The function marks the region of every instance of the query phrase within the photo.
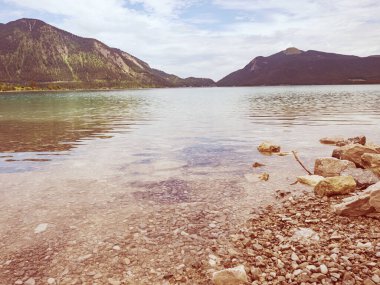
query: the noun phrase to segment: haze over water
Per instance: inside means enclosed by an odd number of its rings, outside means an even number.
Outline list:
[[[208,246],[243,222],[252,210],[273,200],[273,189],[287,189],[297,176],[304,173],[292,156],[263,156],[255,150],[262,141],[268,140],[281,144],[283,151],[296,150],[310,169],[316,156],[331,155],[331,147],[320,145],[318,141],[321,137],[341,135],[345,136],[366,135],[370,141],[380,142],[380,85],[364,86],[339,86],[161,89],[95,92],[30,93],[4,94],[0,97],[0,254],[5,260],[15,258],[16,253],[55,239],[59,253],[53,258],[57,264],[62,263],[75,267],[71,259],[83,256],[101,241],[106,244],[111,236],[113,244],[149,249],[151,253],[130,251],[132,276],[149,277],[141,263],[148,264],[158,262],[167,266],[176,261],[178,248],[190,253],[200,245]],[[251,184],[244,176],[253,172],[251,165],[256,160],[268,165],[263,169],[270,173],[270,181]],[[36,261],[36,267],[57,274],[62,269],[42,260]],[[176,230],[195,234],[203,239],[193,243],[183,242],[187,235],[171,236]],[[48,224],[47,231],[39,236],[34,233],[35,226],[42,223]],[[142,245],[135,233],[146,234],[152,243]],[[174,255],[169,258],[166,254],[172,251]],[[108,257],[104,252],[105,265]]]

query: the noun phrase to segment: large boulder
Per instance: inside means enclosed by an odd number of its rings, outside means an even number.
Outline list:
[[[320,158],[315,161],[314,172],[315,175],[317,175],[325,177],[331,177],[338,176],[345,170],[351,168],[356,168],[355,164],[353,162],[346,160],[340,160],[336,158],[332,158],[328,157],[330,158]]]
[[[348,216],[355,216],[370,215],[380,213],[380,182],[371,186],[361,193],[355,196],[344,199],[342,203],[333,206],[334,211],[339,215]]]
[[[378,176],[380,177],[380,154],[368,153],[366,153],[362,155],[362,159],[364,167],[369,169]]]
[[[341,173],[341,176],[351,176],[353,177],[357,184],[357,189],[361,189],[359,190],[365,189],[370,186],[380,181],[379,177],[372,172],[372,171],[368,169],[354,168],[348,168]]]
[[[344,146],[350,144],[358,144],[365,145],[367,140],[365,136],[356,136],[358,137],[354,137],[346,139],[345,139],[342,137],[327,137],[320,139],[320,141],[322,144],[326,144],[340,146]]]
[[[269,153],[267,154],[274,153],[279,153],[281,149],[282,148],[278,145],[274,144],[270,142],[263,142],[263,143],[259,145],[258,150],[263,153]]]
[[[366,143],[366,137],[364,136],[359,136],[357,137],[349,138],[346,140],[341,141],[336,144],[338,146],[344,146],[350,144],[358,144],[365,145]]]
[[[369,153],[373,153],[377,154],[379,153],[376,148],[371,147],[369,146],[365,146],[358,144],[351,144],[339,148],[334,150],[332,155],[335,159],[336,158],[344,160],[348,160],[354,162],[357,167],[364,168],[364,163],[362,159],[363,154]]]
[[[335,177],[330,177],[326,178],[318,183],[315,187],[314,190],[315,194],[319,196],[329,196],[349,194],[355,191],[356,189],[356,183],[353,177],[349,176],[337,176]]]
[[[244,284],[248,282],[248,278],[245,270],[244,265],[241,265],[236,267],[222,270],[213,273],[212,280],[215,285],[237,285]]]

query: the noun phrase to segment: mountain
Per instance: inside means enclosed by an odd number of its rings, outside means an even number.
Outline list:
[[[145,62],[121,50],[109,47],[98,40],[80,37],[59,29],[42,21],[34,19],[22,19],[0,25],[0,83],[16,86],[23,86],[61,88],[86,88],[117,87],[121,88],[136,87],[170,87],[193,86],[212,86],[216,83],[210,79],[198,78],[190,78],[184,79],[152,68]]]
[[[380,83],[380,57],[376,56],[362,57],[329,53],[311,50],[307,51],[303,51],[296,48],[288,48],[288,49],[267,57],[260,56],[255,58],[247,65],[243,68],[228,75],[216,83],[219,86],[250,86],[273,85],[299,85],[342,84],[367,84]]]

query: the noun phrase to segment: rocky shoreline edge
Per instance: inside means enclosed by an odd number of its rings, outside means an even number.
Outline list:
[[[321,138],[321,143],[339,146],[333,152],[333,157],[317,159],[315,163],[314,174],[298,177],[297,182],[312,186],[314,190],[301,193],[279,192],[282,200],[279,207],[269,206],[257,213],[245,224],[237,234],[231,237],[231,244],[217,249],[209,256],[210,274],[215,285],[262,284],[333,284],[352,285],[356,284],[373,285],[380,284],[380,146],[366,142],[366,138],[362,136],[346,140],[342,138]],[[280,146],[269,143],[264,143],[257,148],[264,153],[280,153]],[[265,180],[266,175],[260,174],[257,179]]]

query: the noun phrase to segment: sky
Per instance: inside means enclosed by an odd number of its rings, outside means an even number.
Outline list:
[[[110,46],[121,49],[145,61],[155,68],[184,77],[194,76],[199,77],[206,77],[218,80],[231,72],[243,67],[256,56],[267,56],[293,46],[303,50],[316,50],[364,56],[380,54],[380,0],[374,0],[258,0],[82,0],[0,0],[0,24],[21,18],[36,18],[80,36],[95,38]]]

